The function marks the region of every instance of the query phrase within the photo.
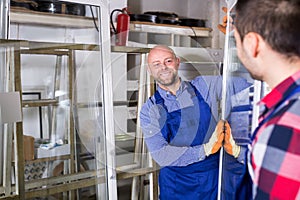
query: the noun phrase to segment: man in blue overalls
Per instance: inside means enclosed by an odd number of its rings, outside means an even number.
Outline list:
[[[158,86],[157,90],[153,96],[149,98],[142,108],[140,113],[141,125],[147,146],[153,158],[161,167],[159,177],[160,195],[160,199],[204,199],[211,200],[217,198],[219,159],[219,150],[222,144],[226,130],[222,120],[217,123],[218,119],[218,101],[220,101],[222,94],[222,79],[218,76],[213,77],[209,76],[198,77],[190,82],[182,81],[178,75],[178,71],[180,60],[175,54],[171,48],[164,46],[156,46],[150,52],[148,56],[148,71],[156,81]],[[247,83],[241,82],[241,84],[236,84],[242,87]],[[226,121],[228,129],[230,130]]]

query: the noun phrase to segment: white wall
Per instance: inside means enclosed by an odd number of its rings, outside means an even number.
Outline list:
[[[150,1],[142,1],[142,11],[158,11],[173,12],[179,15],[180,16],[186,16],[187,12],[187,5],[189,4],[182,3],[182,0],[171,0],[173,1],[167,0],[154,0]]]
[[[110,0],[109,3],[109,14],[111,14],[114,9],[122,9],[127,7],[127,0]],[[121,13],[117,12],[115,12],[113,15],[113,21],[117,20],[116,19],[116,16]]]

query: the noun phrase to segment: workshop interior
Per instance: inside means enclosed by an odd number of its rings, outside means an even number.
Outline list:
[[[258,124],[258,109],[256,104],[268,91],[267,85],[259,81],[253,80],[238,58],[231,23],[223,20],[224,16],[234,17],[234,1],[226,0],[188,0],[183,2],[179,0],[128,1],[110,0],[1,0],[0,5],[0,132],[0,199],[97,199],[126,200],[130,199],[153,200],[159,199],[158,175],[160,167],[152,158],[145,143],[140,125],[140,110],[148,98],[153,95],[156,87],[155,82],[147,71],[147,56],[152,47],[159,44],[170,46],[180,58],[179,74],[182,80],[191,80],[198,76],[223,76],[222,88],[223,98],[218,107],[219,118],[230,121],[232,132],[239,133],[238,142],[242,145],[247,145],[251,133]],[[249,85],[232,96],[228,96],[227,90],[237,77],[245,79]],[[222,191],[222,169],[223,165],[221,160],[218,190]],[[226,106],[229,100],[234,109]],[[227,7],[228,12],[224,12],[223,7]]]

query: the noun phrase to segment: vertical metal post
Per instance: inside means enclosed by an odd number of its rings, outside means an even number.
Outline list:
[[[159,199],[158,180],[159,167],[155,161],[153,160],[151,155],[150,152],[147,152],[148,156],[148,159],[149,167],[154,167],[152,168],[156,169],[149,177],[149,200],[157,200]],[[155,88],[153,76],[152,78],[149,73],[147,73],[146,82],[147,87],[146,88],[146,97],[149,97],[155,93]]]
[[[9,6],[9,2],[11,1],[7,0],[1,0],[0,3],[0,38],[3,39],[8,39],[8,25],[9,23],[8,18]]]
[[[111,59],[110,61],[111,50],[110,35],[109,12],[109,0],[99,2],[98,17],[98,24],[101,25],[101,29],[99,31],[99,44],[101,56],[101,61],[102,85],[102,90],[103,108],[104,112],[103,117],[104,124],[105,142],[106,168],[107,190],[107,198],[113,200],[117,199],[117,183],[115,153],[115,145],[107,145],[110,144],[115,144],[114,122],[113,107],[113,99],[112,80]]]
[[[4,159],[3,164],[4,168],[3,173],[3,185],[5,189],[5,196],[10,196],[10,195],[12,191],[11,173],[12,171],[12,161],[13,137],[11,133],[12,133],[13,128],[11,123],[9,123],[8,126],[7,131],[5,131],[4,137],[3,141],[5,145],[4,146],[5,148],[3,149],[4,155]],[[16,156],[14,156],[14,159],[16,159]],[[1,111],[0,114],[1,116]],[[2,123],[1,126],[2,128]]]
[[[0,3],[0,39],[8,39],[8,34],[9,20],[8,16],[9,10],[9,0],[1,0]],[[5,80],[3,77],[5,76],[6,62],[6,52],[4,51],[2,52],[1,50],[0,55],[0,78],[1,76],[0,92],[4,92],[5,90]]]
[[[143,168],[142,163],[142,144],[143,140],[142,131],[140,125],[140,116],[139,118],[141,108],[145,100],[146,86],[146,79],[147,75],[146,64],[146,55],[142,55],[141,60],[141,65],[139,78],[138,95],[137,117],[136,134],[135,144],[135,148],[134,163],[140,164],[138,165]],[[132,200],[139,199],[139,192],[141,188],[139,181],[140,181],[140,177],[135,177],[133,178],[132,187],[132,191],[131,198]]]
[[[232,60],[229,54],[229,50],[230,46],[229,41],[231,36],[230,31],[231,31],[231,27],[230,20],[227,21],[226,34],[224,52],[223,74],[222,96],[222,114],[221,118],[226,121],[226,115],[227,115],[226,111],[227,91],[227,85],[229,73],[229,65],[232,64]],[[219,167],[218,186],[218,194],[217,199],[219,200],[221,199],[222,183],[223,162],[223,157],[224,151],[223,146],[220,151]],[[235,5],[237,1],[238,0],[226,0],[228,10],[227,13],[227,17],[229,20],[230,16],[230,12]]]
[[[0,146],[3,147],[5,143],[5,138],[3,137],[4,133],[4,126],[2,125],[1,110],[1,105],[0,108]],[[0,164],[0,187],[3,184],[5,188],[5,184],[2,182],[5,182],[4,178],[6,177],[4,177],[5,171],[4,173],[3,168]],[[2,155],[3,155],[3,152],[5,152],[4,148],[0,148],[0,161],[2,164],[3,162],[5,167],[5,159]]]
[[[9,0],[1,0],[0,3],[0,38],[2,39],[6,39],[8,34],[8,14]],[[6,52],[1,50],[0,55],[0,92],[4,92],[6,84],[5,85],[6,79],[3,77],[5,77],[6,71]],[[4,132],[4,126],[1,125],[0,128],[0,146],[1,144],[0,153],[0,161],[2,162],[4,158],[3,157],[3,150],[5,139],[3,138]],[[2,173],[4,169],[3,170],[3,165],[0,165],[0,186],[3,182],[3,177],[4,175]]]
[[[214,30],[216,29],[219,19],[220,2],[215,0],[216,1],[211,1],[212,6],[211,7],[211,16],[212,26]],[[213,31],[212,34],[212,42],[211,47],[214,48],[220,48],[219,41],[219,31]]]
[[[3,154],[0,155],[3,156],[3,165],[1,165],[1,172],[3,172],[1,179],[2,182],[5,190],[5,196],[9,196],[13,192],[12,189],[12,176],[11,178],[12,172],[12,158],[16,159],[16,152],[15,154],[11,153],[13,152],[13,136],[15,126],[11,123],[6,124],[8,125],[1,124],[1,131],[3,131],[2,137],[3,141],[1,141]],[[5,74],[3,80],[5,84],[4,89],[5,92],[10,91],[14,91],[14,82],[13,84],[14,76],[14,66],[14,53],[14,47],[6,47],[4,52],[8,54],[7,59],[6,65],[4,70]]]
[[[69,108],[69,120],[66,121],[69,121],[68,129],[69,127],[68,136],[70,143],[70,154],[71,158],[69,162],[69,173],[73,174],[75,172],[76,164],[76,160],[75,162],[76,157],[75,152],[75,147],[76,141],[74,125],[73,112],[73,95],[74,75],[74,70],[75,66],[74,61],[74,50],[69,50],[68,59],[68,84],[68,97],[71,104]],[[74,199],[75,197],[75,191],[70,191],[70,199]]]
[[[16,191],[20,198],[21,199],[25,199],[25,183],[24,172],[25,164],[23,148],[24,143],[23,142],[23,123],[21,122],[17,122],[16,124],[15,139],[14,138],[15,143],[16,157],[15,155],[16,161],[15,160],[16,178]],[[19,45],[14,47],[14,86],[15,91],[19,91],[21,104],[22,106],[22,101],[21,70],[21,60],[20,43]]]

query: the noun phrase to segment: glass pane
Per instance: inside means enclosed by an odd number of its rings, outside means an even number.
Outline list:
[[[234,7],[235,2],[229,1],[228,5],[230,6],[229,15],[227,26],[225,50],[225,57],[223,77],[224,77],[223,93],[223,97],[222,117],[228,121],[231,127],[231,132],[236,144],[241,146],[241,153],[238,159],[228,154],[224,151],[221,163],[222,170],[222,199],[233,199],[237,197],[244,199],[250,198],[252,188],[247,169],[246,156],[245,152],[250,141],[252,122],[252,116],[254,89],[254,81],[239,60],[237,56],[237,53],[235,41],[233,33],[233,20],[235,16]]]
[[[135,195],[132,189],[137,186],[138,174],[133,172],[139,168],[141,172],[146,174],[145,169],[148,166],[147,161],[147,155],[142,147],[143,146],[141,133],[137,127],[138,119],[138,114],[139,105],[143,103],[138,101],[141,100],[138,95],[145,95],[145,83],[139,81],[143,81],[139,76],[146,76],[145,65],[144,61],[147,51],[141,47],[112,46],[111,60],[113,87],[113,99],[114,105],[113,109],[114,115],[114,129],[115,139],[116,163],[117,171],[124,174],[131,174],[128,179],[120,178],[118,181],[118,198],[131,199],[131,195]],[[148,190],[149,186],[145,186],[145,191]],[[143,178],[148,179],[147,175]],[[143,87],[139,87],[141,83]]]
[[[14,166],[14,159],[19,160],[19,156],[9,160],[12,164],[12,170],[1,170],[1,179],[7,173],[12,175],[0,184],[0,193],[11,190],[13,195],[18,193],[12,185],[15,184],[24,191],[27,198],[68,199],[108,199],[106,171],[107,165],[106,150],[107,134],[104,130],[105,125],[103,92],[104,82],[102,78],[106,60],[101,45],[105,42],[110,46],[109,39],[105,40],[107,27],[100,26],[100,16],[106,11],[98,5],[81,4],[68,1],[36,1],[28,8],[22,9],[18,6],[11,5],[11,19],[9,40],[5,41],[7,47],[0,50],[7,59],[7,63],[1,72],[1,80],[5,80],[1,90],[6,92],[15,90],[21,91],[23,122],[15,124],[7,124],[1,127],[1,134],[0,141],[2,149],[4,145],[6,135],[11,135],[11,143],[20,147],[19,141],[23,140],[25,165]],[[1,149],[1,162],[8,156],[5,150]],[[17,147],[12,147],[12,154],[17,151]]]
[[[178,73],[182,81],[180,87],[176,92],[176,96],[165,90],[161,87],[163,78],[156,81],[159,92],[154,94],[156,96],[147,102],[142,112],[141,126],[143,130],[145,140],[154,160],[160,165],[159,181],[161,198],[170,198],[174,192],[178,198],[196,198],[200,196],[208,195],[205,190],[202,191],[200,182],[204,181],[208,188],[217,186],[218,181],[218,168],[219,154],[212,155],[204,160],[199,160],[199,156],[193,157],[191,151],[193,148],[197,149],[201,145],[208,142],[213,132],[220,117],[220,102],[222,95],[222,78],[220,75],[220,64],[222,60],[222,51],[204,48],[178,47],[171,46],[180,61]],[[159,65],[163,65],[163,60],[169,58],[170,54],[158,54],[159,51],[154,52],[150,57],[154,62],[159,61]],[[211,178],[206,180],[207,177],[202,176],[203,169],[207,169],[208,164],[210,169],[208,173]],[[209,193],[212,196],[217,195],[217,189]],[[205,154],[199,151],[200,158],[205,158]],[[161,68],[159,72],[162,73],[165,68]],[[152,66],[150,65],[150,71]]]

